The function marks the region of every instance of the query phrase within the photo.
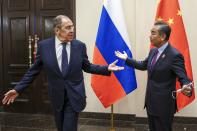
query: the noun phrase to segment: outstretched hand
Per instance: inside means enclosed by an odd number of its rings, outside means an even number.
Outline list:
[[[113,62],[114,63],[109,64],[108,69],[110,71],[119,71],[124,69],[124,67],[118,66],[115,64],[119,61],[117,60]]]
[[[115,55],[119,58],[123,60],[126,60],[128,56],[126,52],[124,50],[123,53],[119,52],[120,51],[115,51]]]
[[[9,105],[15,101],[15,100],[18,96],[19,95],[17,91],[13,89],[9,91],[5,94],[4,93],[4,98],[3,98],[2,102],[5,106],[5,104]]]

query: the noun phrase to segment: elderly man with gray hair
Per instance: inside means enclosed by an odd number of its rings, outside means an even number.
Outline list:
[[[26,73],[20,82],[11,90],[6,93],[4,99],[2,100],[3,104],[7,104],[8,105],[13,102],[22,91],[30,85],[30,84],[40,72],[43,67],[46,71],[48,80],[48,84],[49,96],[52,106],[54,110],[55,120],[58,130],[59,131],[77,131],[78,116],[81,111],[85,108],[86,104],[86,97],[84,84],[83,71],[90,73],[104,75],[109,76],[112,71],[118,71],[124,69],[123,67],[116,66],[117,61],[113,62],[108,66],[95,65],[89,62],[86,50],[86,45],[82,42],[78,40],[74,39],[74,25],[70,18],[63,15],[56,16],[53,21],[54,23],[54,32],[55,36],[51,38],[46,39],[39,42],[38,45],[37,53],[35,62],[32,66]]]

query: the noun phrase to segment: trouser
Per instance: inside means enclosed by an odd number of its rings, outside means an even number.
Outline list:
[[[61,111],[55,111],[55,119],[56,125],[58,129],[58,131],[77,131],[78,119],[79,113],[75,111],[74,110],[70,103],[68,99],[66,97],[63,108]]]
[[[149,127],[150,131],[172,131],[172,126],[174,115],[168,116],[162,116],[164,117],[160,116],[155,116],[148,114],[148,119]]]

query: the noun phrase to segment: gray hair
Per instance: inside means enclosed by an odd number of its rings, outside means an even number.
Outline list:
[[[53,20],[53,28],[57,28],[55,27],[60,28],[61,28],[62,24],[62,19],[66,19],[70,20],[71,19],[67,16],[63,15],[60,15],[56,16]]]

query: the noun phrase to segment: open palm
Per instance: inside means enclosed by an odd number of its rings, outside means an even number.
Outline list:
[[[124,67],[117,66],[116,63],[119,61],[117,60],[115,61],[109,65],[108,70],[111,71],[119,71],[124,69]]]
[[[5,94],[3,99],[2,102],[5,106],[5,104],[10,105],[8,104],[13,103],[18,96],[19,95],[16,91],[16,90],[13,89],[9,91]]]

